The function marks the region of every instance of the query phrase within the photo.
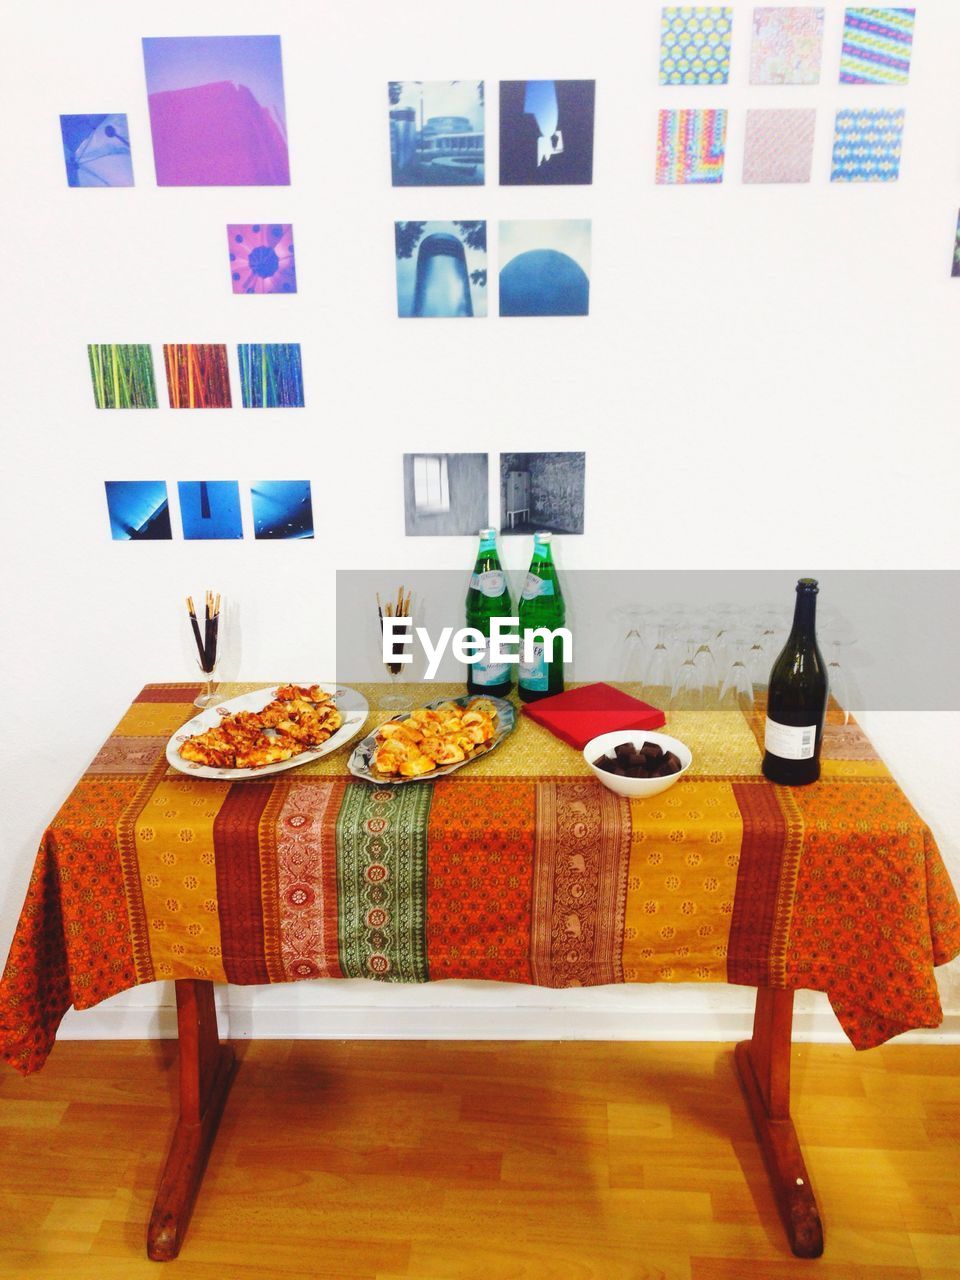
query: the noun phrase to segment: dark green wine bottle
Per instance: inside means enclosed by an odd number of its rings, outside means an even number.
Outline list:
[[[541,639],[534,644],[530,662],[524,660],[525,633],[536,628],[556,629],[565,625],[565,606],[552,554],[550,532],[537,532],[534,537],[533,555],[519,604],[521,655],[518,678],[518,693],[522,701],[533,701],[562,692],[564,688],[564,674],[561,646],[558,640],[550,653]]]
[[[466,625],[476,629],[489,641],[491,619],[496,618],[509,618],[514,616],[510,593],[497,551],[495,528],[480,529],[480,543],[466,598]],[[467,689],[469,694],[484,694],[506,698],[513,686],[511,665],[507,663],[490,663],[489,646],[477,662],[467,666]]]
[[[762,766],[763,774],[773,782],[786,785],[804,785],[816,781],[820,775],[820,756],[828,690],[826,666],[816,641],[815,620],[818,582],[804,577],[797,582],[793,626],[786,643],[772,668],[769,681],[765,735],[765,748]]]

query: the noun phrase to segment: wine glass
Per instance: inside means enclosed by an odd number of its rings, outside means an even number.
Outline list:
[[[623,605],[613,610],[613,616],[619,630],[623,628],[617,643],[614,665],[617,679],[627,682],[640,680],[643,671],[645,650],[643,635],[644,610],[638,605]]]
[[[731,658],[720,689],[719,698],[719,705],[722,710],[741,710],[749,719],[754,713],[754,684],[748,664],[748,647],[751,639],[749,631],[745,628],[730,627],[725,634]]]
[[[672,684],[669,701],[670,711],[685,710],[704,710],[706,705],[706,694],[702,668],[696,664],[697,640],[693,635],[686,640],[686,655],[679,668]]]
[[[826,652],[828,685],[830,695],[843,712],[843,723],[848,724],[850,717],[850,691],[845,669],[841,663],[841,653],[856,642],[856,637],[851,626],[836,609],[829,606],[821,612],[821,631]]]
[[[642,679],[642,698],[655,705],[666,700],[669,696],[673,680],[673,664],[670,655],[667,619],[661,614],[653,620],[652,627],[654,644],[645,661]]]

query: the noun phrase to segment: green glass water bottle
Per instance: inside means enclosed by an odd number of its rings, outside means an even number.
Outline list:
[[[506,697],[512,688],[513,682],[510,663],[490,661],[489,643],[491,620],[495,618],[509,618],[513,616],[513,607],[505,575],[498,556],[495,528],[480,529],[480,543],[466,598],[466,625],[477,630],[487,639],[487,648],[478,661],[467,666],[467,693]]]
[[[520,600],[519,613],[521,648],[518,682],[519,697],[527,703],[562,692],[565,687],[561,643],[556,640],[552,654],[541,636],[535,639],[528,661],[524,649],[526,631],[542,628],[554,630],[565,625],[565,605],[552,555],[551,532],[537,532],[534,537],[533,555]]]

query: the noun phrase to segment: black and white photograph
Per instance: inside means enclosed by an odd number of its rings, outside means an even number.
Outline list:
[[[585,452],[540,452],[536,453],[501,453],[500,461],[501,518],[500,525],[501,535],[526,534],[541,531],[568,534],[584,534]]]
[[[488,524],[488,455],[481,453],[410,453],[403,456],[405,518],[405,532],[407,536],[430,536],[475,535]]]

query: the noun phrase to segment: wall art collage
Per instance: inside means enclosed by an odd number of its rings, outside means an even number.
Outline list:
[[[142,51],[156,187],[290,187],[291,177],[280,35],[145,36]],[[834,112],[830,183],[894,182],[899,176],[906,108],[886,95],[909,83],[916,9],[847,7],[836,17],[840,83],[847,101]],[[388,81],[386,96],[390,179],[394,188],[477,187],[487,184],[487,109],[484,80]],[[596,80],[500,80],[497,135],[499,186],[588,186],[593,184]],[[546,217],[499,220],[496,229],[498,313],[501,317],[588,316],[590,300],[592,220]],[[396,220],[393,225],[398,318],[485,318],[488,314],[488,221]],[[159,354],[170,409],[301,408],[306,404],[300,343],[238,343],[234,377],[224,343],[166,343]],[[659,13],[658,81],[665,91],[698,85],[721,91],[730,83],[734,25],[733,7],[666,6]],[[828,21],[823,6],[761,7],[750,12],[749,86],[819,86]],[[719,185],[725,178],[729,112],[719,95],[716,106],[664,105],[658,111],[652,178],[657,185]],[[744,114],[742,183],[810,183],[818,112],[814,106],[766,108],[760,98]],[[239,222],[227,224],[224,285],[235,295],[297,294],[293,228],[289,222]],[[130,187],[135,181],[127,114],[61,114],[59,127],[69,187]],[[153,349],[143,343],[95,343],[87,347],[95,405],[103,409],[160,407]],[[420,534],[469,524],[458,503],[442,513],[413,505],[407,484],[406,532]],[[142,491],[148,527],[166,500]],[[139,526],[110,507],[110,530]],[[185,536],[237,536],[228,515],[210,525],[227,533]],[[442,456],[453,483],[465,455]],[[960,277],[960,214],[950,272]]]

